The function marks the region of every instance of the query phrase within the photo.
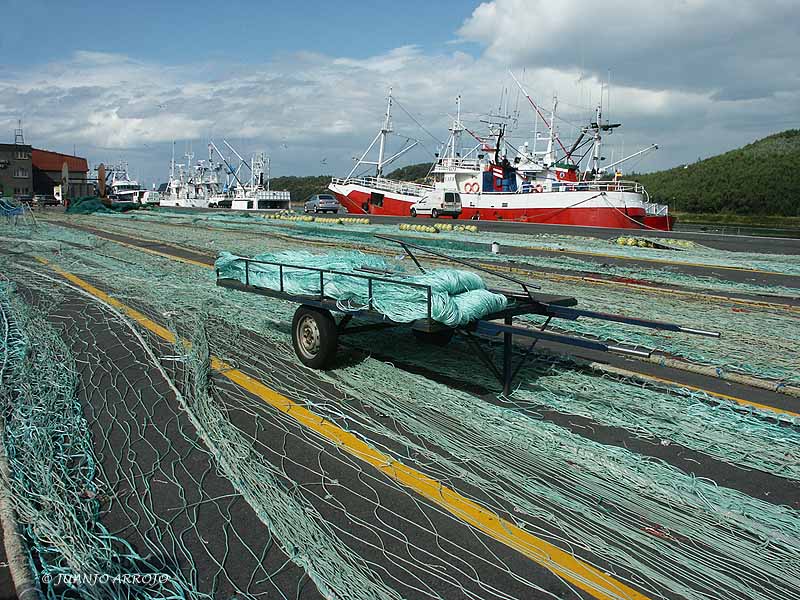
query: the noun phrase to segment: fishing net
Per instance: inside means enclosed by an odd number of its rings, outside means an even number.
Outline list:
[[[522,383],[512,399],[496,398],[494,385],[466,345],[433,350],[396,335],[354,334],[336,369],[325,374],[305,370],[294,358],[289,337],[293,304],[215,287],[210,269],[142,252],[86,234],[49,226],[35,236],[61,240],[60,253],[31,243],[24,256],[0,254],[4,271],[19,285],[30,310],[45,316],[73,356],[84,423],[97,459],[98,521],[142,557],[181,584],[180,593],[218,597],[467,598],[585,597],[585,593],[462,523],[457,515],[427,501],[307,428],[225,376],[235,367],[347,432],[501,515],[520,528],[561,547],[654,598],[800,599],[800,517],[790,504],[797,488],[777,485],[796,478],[797,432],[757,411],[744,413],[698,394],[640,385],[620,378],[600,378],[565,361],[540,357],[520,374]],[[29,258],[33,253],[99,287],[142,314],[137,318],[81,293],[60,276]],[[667,461],[655,460],[623,434],[602,443],[589,428],[603,424],[632,431],[661,448],[683,449],[704,460],[705,471],[676,450]],[[250,253],[266,243],[262,232],[206,232],[198,227],[195,244]],[[758,470],[776,497],[714,484],[698,473],[730,473],[737,465]],[[741,314],[746,333],[765,338],[766,314],[787,331],[796,322],[790,312],[758,309]],[[608,303],[634,297],[634,310],[654,311],[664,317],[682,309],[643,293],[609,293]],[[769,359],[767,348],[752,357],[755,370],[789,368],[797,349]],[[161,340],[142,325],[145,318],[192,342],[189,348]],[[729,306],[696,301],[681,316],[728,315]],[[717,363],[729,347],[689,345],[687,352]],[[269,237],[270,250],[305,250],[307,241]],[[557,424],[543,417],[545,409],[570,415]],[[571,288],[589,300],[599,288]],[[177,243],[163,224],[153,232]],[[572,421],[590,415],[580,433]],[[63,353],[54,363],[69,366]],[[80,478],[80,468],[64,476]],[[705,403],[707,413],[691,407]]]
[[[360,252],[340,252],[318,255],[303,251],[286,251],[278,253],[258,254],[252,257],[253,262],[223,251],[215,263],[215,269],[221,278],[234,279],[258,287],[284,291],[289,294],[313,296],[323,292],[325,296],[336,299],[338,308],[344,312],[361,310],[371,307],[396,322],[406,323],[427,317],[430,302],[430,316],[433,320],[451,326],[462,325],[504,309],[508,303],[506,297],[486,290],[482,278],[473,272],[450,269],[433,270],[417,275],[408,275],[398,271],[399,265],[389,263],[382,258]],[[365,268],[371,270],[372,280],[365,278]],[[321,269],[334,273],[320,273]]]
[[[116,214],[138,209],[141,206],[134,203],[104,202],[98,197],[87,196],[78,198],[71,200],[65,212],[69,214],[74,214],[85,215],[97,213],[103,213]]]
[[[629,287],[623,284],[595,283],[578,278],[552,277],[546,272],[533,272],[548,293],[577,297],[580,306],[595,307],[603,311],[654,318],[722,332],[722,339],[715,339],[644,329],[624,324],[580,319],[572,322],[560,320],[556,324],[566,332],[603,338],[618,343],[627,342],[657,351],[655,357],[666,355],[680,357],[694,363],[710,367],[723,377],[729,372],[774,380],[774,386],[799,383],[800,313],[791,305],[759,305],[733,298],[712,298],[718,280],[713,280],[702,294],[682,294],[670,289],[663,290]],[[207,253],[209,249],[228,249],[240,255],[251,255],[263,251],[266,243],[271,250],[307,249],[311,243],[328,249],[328,242],[314,241],[291,230],[271,234],[260,225],[230,230],[204,227],[205,217],[193,217],[199,221],[189,226],[181,226],[182,215],[171,217],[176,223],[168,225],[149,222],[137,224],[137,218],[106,219],[97,224],[104,229],[160,242],[165,242]],[[366,252],[374,252],[377,247],[382,254],[401,258],[397,246],[372,238],[371,244],[354,244]],[[457,251],[447,250],[451,254],[475,261],[484,260],[489,253],[461,254]],[[484,275],[489,287],[507,287],[507,282]],[[51,236],[60,237],[74,234],[54,230]],[[763,291],[776,292],[775,288],[761,286]],[[530,323],[540,325],[541,321],[531,316]],[[647,269],[648,279],[655,269]]]

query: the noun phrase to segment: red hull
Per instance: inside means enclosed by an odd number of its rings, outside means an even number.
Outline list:
[[[672,231],[676,218],[672,216],[644,216],[644,224],[646,228],[667,231]]]
[[[667,217],[649,217],[661,220],[650,225],[643,209],[618,209],[613,207],[569,208],[538,208],[508,209],[474,208],[464,207],[458,219],[467,220],[477,218],[481,220],[501,220],[534,223],[632,229],[646,229],[651,228],[669,230],[674,219]],[[410,203],[385,196],[382,200],[382,207],[369,202],[370,194],[359,190],[352,190],[347,196],[334,191],[341,204],[349,213],[388,216],[410,216]]]

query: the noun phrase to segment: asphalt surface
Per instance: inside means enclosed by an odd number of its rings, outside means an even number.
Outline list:
[[[276,545],[265,550],[270,533],[252,510],[239,496],[227,503],[216,500],[232,494],[231,484],[214,469],[212,460],[197,441],[195,432],[161,377],[142,354],[129,329],[111,321],[89,299],[65,289],[65,298],[50,316],[75,354],[82,374],[81,399],[91,416],[93,438],[101,441],[98,450],[110,485],[117,489],[127,485],[119,471],[136,470],[143,474],[125,494],[152,497],[152,506],[159,514],[175,514],[173,525],[181,534],[181,546],[167,542],[163,562],[176,555],[181,569],[194,562],[199,586],[223,599],[253,584],[254,568],[277,574],[269,583],[259,579],[252,592],[312,598],[322,597]],[[447,515],[433,505],[315,435],[217,374],[213,386],[235,428],[254,440],[253,451],[285,473],[284,484],[306,500],[339,531],[343,543],[356,554],[369,559],[406,598],[417,598],[417,586],[427,586],[448,598],[461,598],[467,589],[480,597],[482,582],[517,598],[539,597],[521,582],[528,578],[560,598],[582,598],[551,573],[507,547]],[[582,418],[539,409],[536,414],[590,439],[664,460],[697,477],[704,477],[772,503],[793,504],[800,494],[799,484],[764,473],[742,469],[675,444],[666,445]],[[250,331],[239,331],[242,347],[227,349],[240,368],[254,376],[271,373],[270,386],[298,402],[311,397],[318,402],[345,402],[344,392],[320,379],[316,372],[299,366],[290,351]],[[455,373],[431,368],[438,350],[423,350],[419,361],[405,365],[354,336],[347,337],[340,361],[355,364],[369,355],[393,362],[398,368],[447,385],[467,392],[487,402],[497,402],[496,391],[476,384],[467,374],[482,367],[472,351],[458,341],[447,351],[459,354],[464,366]],[[797,401],[781,394],[613,355],[543,343],[548,350],[567,351],[580,357],[781,408],[794,407]],[[139,549],[146,546],[141,536],[157,536],[166,525],[160,523],[143,530],[135,525],[145,519],[133,501],[109,506],[103,521]],[[92,230],[96,235],[172,256],[211,265],[208,255],[172,245],[145,242],[129,236]],[[418,555],[422,549],[435,572],[452,574],[452,584],[429,572],[414,573],[420,580],[412,581],[395,557]],[[452,481],[461,492],[481,501],[485,494],[464,481]],[[146,337],[162,358],[175,350],[152,336]],[[359,406],[365,417],[396,427],[390,419]],[[153,309],[127,296],[125,302],[157,319]],[[180,365],[164,359],[163,364],[177,381],[181,379]],[[551,523],[533,519],[531,524],[558,536]],[[402,452],[390,439],[373,439],[390,450]],[[217,581],[220,561],[231,575]],[[509,505],[501,515],[514,520],[514,508]],[[505,572],[486,566],[499,561],[508,568]],[[266,551],[255,560],[246,547]],[[91,281],[97,288],[111,290],[103,281]],[[589,553],[581,556],[609,568]],[[403,535],[386,536],[387,527]],[[342,421],[342,427],[355,428],[352,421]],[[210,334],[213,349],[217,341],[212,327]],[[199,511],[187,509],[199,502]],[[332,498],[319,493],[322,487]]]
[[[756,387],[743,385],[704,375],[643,361],[612,353],[606,353],[550,342],[540,341],[541,346],[562,354],[570,354],[591,361],[595,361],[631,371],[663,378],[679,384],[691,385],[712,392],[748,399],[754,402],[788,410],[797,410],[797,400],[780,393]],[[178,258],[186,259],[212,267],[215,259],[207,254],[173,244],[161,244],[157,242],[144,241],[135,237],[105,231],[92,227],[69,224],[68,226],[111,240]],[[786,300],[789,305],[796,305],[796,299]],[[770,301],[782,301],[770,297]]]
[[[556,235],[563,235],[611,239],[622,235],[633,236],[691,240],[710,247],[735,252],[753,252],[800,255],[800,233],[793,237],[782,237],[753,234],[749,235],[718,233],[711,231],[695,231],[696,226],[692,225],[692,231],[650,231],[563,225],[552,225],[503,221],[488,221],[484,220],[479,222],[465,221],[463,223],[478,224],[482,231],[535,235],[545,233]],[[401,223],[418,224],[425,220],[420,218],[383,216],[369,215],[370,222],[381,224],[397,224]],[[171,211],[193,213],[220,213],[220,209],[184,208],[170,208]],[[271,211],[230,211],[224,213],[241,214],[266,213]],[[449,222],[450,218],[441,220]]]

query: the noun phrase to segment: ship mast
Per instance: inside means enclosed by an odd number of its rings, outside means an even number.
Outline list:
[[[558,102],[557,96],[554,94],[549,127],[549,133],[547,149],[544,159],[545,165],[549,167],[555,162],[553,152],[553,146],[556,139],[555,122],[555,118]]]
[[[391,118],[391,110],[393,102],[392,95],[392,90],[390,87],[384,122],[381,129],[361,156],[356,161],[347,178],[351,178],[360,165],[376,165],[376,177],[380,178],[383,174],[384,167],[394,161],[420,143],[416,140],[388,158],[385,156],[386,150],[386,138],[388,134],[393,132]],[[365,159],[377,142],[379,146],[377,161],[369,161]],[[408,142],[414,138],[409,138]]]
[[[593,176],[597,177],[600,169],[600,151],[602,138],[600,134],[602,113],[601,112],[601,106],[598,105],[595,112],[595,121],[592,125],[594,129],[594,138],[593,151],[591,163],[592,167],[591,171]]]
[[[392,131],[391,124],[392,92],[392,89],[390,86],[389,91],[384,124],[380,132],[378,160],[376,166],[376,176],[380,178],[383,174],[383,167],[385,163],[385,147],[387,134]]]

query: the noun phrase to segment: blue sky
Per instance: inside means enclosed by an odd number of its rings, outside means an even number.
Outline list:
[[[34,65],[49,62],[58,54],[70,54],[76,51],[119,52],[138,59],[171,62],[194,61],[198,59],[227,60],[242,64],[259,64],[272,55],[308,50],[330,55],[365,58],[411,43],[426,49],[438,48],[455,38],[455,28],[470,15],[476,5],[464,0],[340,1],[266,2],[160,2],[146,0],[129,3],[49,2],[9,0],[16,27],[4,26],[0,44],[3,54],[9,53],[11,64]],[[33,31],[37,40],[59,40],[55,43],[30,43]],[[474,52],[479,50],[478,44],[468,44]]]
[[[606,0],[601,6],[580,0],[548,0],[317,2],[120,3],[0,0],[0,14],[14,16],[4,21],[0,38],[0,141],[11,141],[17,119],[23,118],[27,140],[36,146],[86,156],[92,164],[128,160],[133,173],[149,185],[166,179],[173,140],[179,157],[189,145],[201,156],[209,139],[231,141],[243,155],[264,150],[272,157],[273,175],[346,174],[380,126],[389,86],[399,102],[394,114],[395,149],[411,136],[424,143],[403,158],[404,162],[428,161],[437,143],[415,124],[419,122],[438,139],[446,138],[456,96],[461,94],[467,125],[481,131],[481,115],[496,109],[502,90],[510,91],[514,106],[517,91],[507,72],[513,70],[538,102],[548,108],[555,93],[559,98],[559,135],[569,142],[588,119],[610,72],[612,84],[606,116],[624,125],[608,139],[607,156],[614,159],[656,142],[660,150],[626,166],[630,170],[651,170],[682,164],[745,144],[765,135],[800,125],[800,70],[797,65],[800,31],[798,0],[693,0],[689,2]],[[533,137],[534,115],[522,99],[515,139],[518,144]]]

